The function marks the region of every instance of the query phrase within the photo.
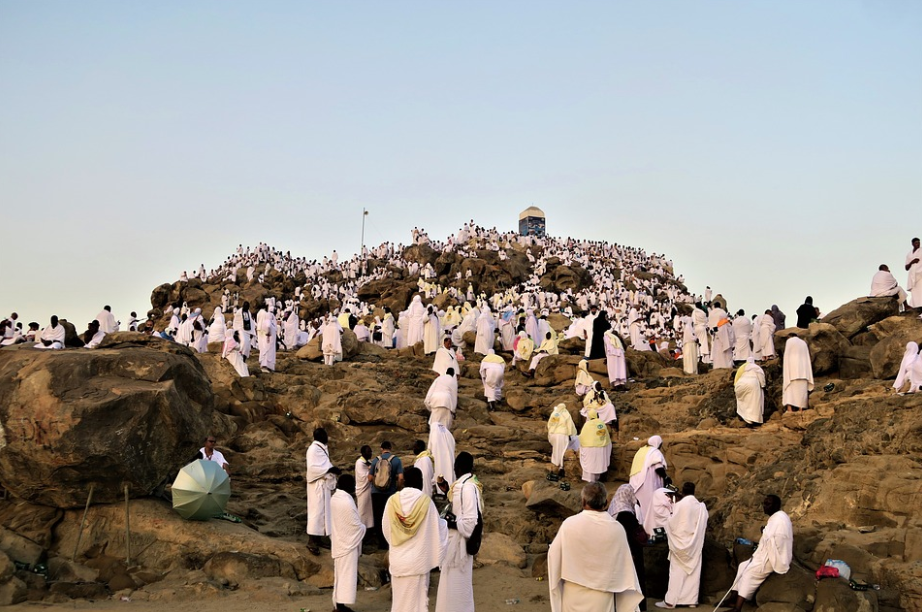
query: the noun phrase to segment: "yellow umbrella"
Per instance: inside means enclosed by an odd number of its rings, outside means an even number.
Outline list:
[[[224,512],[231,491],[229,477],[223,468],[218,463],[199,459],[185,466],[180,470],[172,486],[173,507],[184,519],[205,520],[220,515]]]

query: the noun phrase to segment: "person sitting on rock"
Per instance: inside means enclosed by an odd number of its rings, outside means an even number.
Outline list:
[[[223,454],[215,448],[216,438],[212,435],[207,435],[204,441],[204,446],[199,451],[200,459],[217,462],[227,473],[228,471],[229,465]]]
[[[906,291],[901,288],[886,264],[881,264],[877,272],[873,278],[869,297],[897,297],[899,304],[899,308],[901,312],[907,308],[911,308]]]
[[[88,324],[88,328],[83,335],[83,340],[85,348],[92,349],[97,348],[107,334],[101,329],[99,320],[93,320]]]
[[[33,346],[40,349],[63,349],[65,340],[65,329],[59,322],[57,315],[52,315],[50,319],[50,326],[43,329],[39,337],[39,341]]]
[[[740,564],[731,591],[736,590],[738,596],[732,612],[741,612],[745,601],[751,599],[760,585],[772,573],[785,574],[789,570],[793,555],[793,531],[791,519],[781,508],[781,499],[776,495],[770,494],[765,497],[762,503],[764,513],[770,517],[764,529],[757,548],[750,560]]]

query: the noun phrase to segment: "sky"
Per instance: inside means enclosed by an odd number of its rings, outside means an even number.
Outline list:
[[[708,286],[751,314],[776,303],[790,316],[808,293],[824,313],[867,292],[878,265],[886,262],[905,286],[904,260],[912,237],[922,234],[922,7],[916,0],[575,2],[543,1],[395,2],[0,1],[0,247],[4,260],[0,316],[16,310],[26,322],[59,314],[81,327],[109,303],[118,319],[147,312],[151,289],[203,264],[215,268],[237,247],[263,242],[297,256],[352,255],[362,244],[362,210],[367,208],[364,243],[408,242],[414,225],[442,240],[469,219],[487,227],[513,231],[520,211],[533,204],[546,212],[549,234],[629,244],[670,257],[693,293]]]

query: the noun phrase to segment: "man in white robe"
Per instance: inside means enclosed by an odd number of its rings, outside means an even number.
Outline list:
[[[426,308],[422,303],[422,299],[420,295],[415,295],[407,311],[408,322],[407,320],[407,338],[406,336],[407,346],[411,347],[424,340],[424,327],[427,316],[427,312]],[[401,329],[405,323],[401,321]]]
[[[277,326],[275,316],[272,310],[267,307],[263,307],[257,314],[256,326],[259,352],[259,362],[262,372],[275,372],[276,352]]]
[[[424,333],[423,337],[424,347],[424,354],[428,355],[437,351],[439,347],[439,340],[441,328],[440,322],[434,306],[430,305],[428,308],[424,325]]]
[[[904,308],[911,308],[906,291],[901,288],[886,264],[880,264],[878,272],[873,276],[869,297],[897,297],[901,310]]]
[[[309,537],[308,550],[315,555],[319,555],[320,537],[329,535],[331,531],[331,521],[330,502],[331,494],[336,484],[336,476],[342,472],[333,465],[330,459],[328,447],[328,435],[324,428],[316,428],[313,433],[313,441],[307,450],[306,457],[307,469],[306,473],[307,493],[307,526],[306,531]]]
[[[455,478],[454,468],[455,454],[455,441],[453,436],[449,430],[441,423],[430,424],[430,431],[427,445],[433,456],[434,472],[437,481],[440,476],[449,482],[454,482]]]
[[[737,600],[732,612],[741,612],[745,601],[751,599],[758,588],[771,573],[785,574],[789,570],[793,555],[793,530],[790,518],[781,508],[781,499],[775,495],[767,495],[763,501],[763,510],[769,517],[756,550],[750,560],[740,564],[733,586],[737,593]]]
[[[718,301],[714,306],[709,314],[709,325],[712,320],[713,339],[711,350],[711,357],[714,369],[728,369],[733,367],[733,350],[735,342],[732,332],[732,327],[727,314]]]
[[[292,309],[285,320],[283,331],[283,339],[286,349],[290,351],[298,348],[299,324],[299,317],[295,305]]]
[[[476,325],[476,338],[474,352],[479,354],[486,355],[490,349],[493,349],[495,338],[495,332],[496,324],[489,306],[484,305]]]
[[[694,495],[695,491],[695,483],[685,482],[682,489],[682,499],[675,504],[672,515],[666,523],[665,529],[667,536],[670,563],[668,589],[662,602],[657,602],[657,607],[670,608],[680,605],[697,606],[702,566],[702,555],[708,518],[708,512],[704,503],[697,500]]]
[[[343,328],[337,319],[329,314],[320,332],[322,337],[321,348],[323,353],[325,365],[332,366],[336,362],[342,360],[342,348],[341,337],[343,333]]]
[[[458,479],[448,486],[448,481],[443,479],[439,484],[441,490],[447,494],[452,506],[452,512],[456,516],[454,528],[449,524],[448,540],[445,555],[440,567],[440,577],[436,605],[436,612],[474,612],[474,598],[472,582],[473,556],[467,553],[466,542],[471,536],[478,522],[478,514],[483,514],[482,486],[473,474],[474,459],[468,452],[460,452],[453,467]]]
[[[626,533],[620,523],[607,512],[607,491],[602,483],[588,483],[581,492],[582,512],[564,520],[548,551],[548,571],[551,612],[633,612],[644,598],[632,559]]]
[[[371,470],[372,448],[368,445],[363,445],[360,450],[360,455],[355,463],[356,495],[357,508],[362,521],[365,526],[370,529],[374,527],[374,519],[371,494],[372,485],[369,477]]]
[[[776,330],[776,325],[774,319],[770,310],[767,310],[760,319],[757,319],[759,332],[759,352],[763,361],[775,358],[774,333]]]
[[[422,474],[418,469],[411,467],[405,470],[405,487],[389,498],[385,507],[382,522],[382,533],[389,546],[388,558],[392,595],[391,612],[429,612],[429,599],[428,595],[430,571],[442,564],[447,547],[448,535],[447,523],[440,518],[433,502],[422,493]]]
[[[423,476],[422,485],[422,492],[429,497],[432,496],[435,483],[434,463],[432,453],[426,448],[426,444],[421,440],[415,440],[412,450],[415,456],[413,466],[419,469]]]
[[[741,308],[737,313],[732,323],[735,342],[733,349],[733,360],[737,362],[746,362],[752,354],[750,343],[752,334],[752,326],[751,322],[745,315],[745,311]]]
[[[42,330],[34,347],[40,349],[63,349],[65,342],[65,329],[59,322],[57,315],[52,315],[50,319],[50,325]]]
[[[353,496],[356,486],[355,478],[349,474],[342,474],[338,479],[335,492],[331,496],[330,504],[331,524],[331,554],[334,564],[334,575],[333,594],[334,612],[353,612],[348,604],[355,604],[358,576],[358,564],[362,548],[362,543],[366,530],[366,525],[362,522]]]
[[[429,424],[440,423],[450,430],[452,425],[457,406],[458,388],[458,382],[453,368],[448,368],[445,374],[438,376],[432,383],[427,393],[424,403],[426,407],[430,412]]]
[[[793,412],[795,408],[799,410],[806,409],[808,405],[808,394],[813,390],[814,386],[811,358],[807,343],[795,334],[787,339],[784,349],[783,362],[783,384],[782,405],[786,407],[788,412]]]
[[[119,330],[119,325],[111,311],[111,306],[106,305],[96,318],[100,325],[100,331],[101,331],[107,334],[113,333]]]
[[[737,404],[737,414],[748,424],[763,424],[764,406],[764,394],[765,378],[763,369],[755,363],[754,358],[750,355],[746,363],[739,367],[734,379],[734,387]]]
[[[702,359],[706,363],[710,363],[710,353],[709,340],[707,328],[708,317],[703,306],[700,302],[696,303],[691,315],[693,327],[698,343],[698,352]]]
[[[484,389],[484,393],[488,406],[488,410],[494,410],[497,402],[502,400],[502,391],[504,384],[505,369],[506,365],[504,359],[500,356],[495,354],[494,349],[489,349],[486,357],[481,361],[480,370],[480,374]]]
[[[452,347],[451,337],[447,335],[443,336],[442,345],[436,352],[433,364],[432,370],[441,375],[445,374],[448,368],[452,368],[457,374],[460,370],[455,351]]]
[[[683,341],[682,345],[683,361],[683,370],[686,374],[693,375],[697,375],[699,356],[698,351],[697,336],[690,316],[686,316],[682,318],[682,325]]]
[[[645,531],[652,536],[657,528],[662,528],[665,530],[666,525],[673,512],[677,491],[673,486],[656,489],[653,493],[648,511],[641,513],[642,523]]]
[[[912,250],[907,254],[905,262],[905,269],[908,275],[907,286],[906,290],[912,293],[911,305],[915,308],[922,308],[922,247],[920,247],[920,239],[917,237],[912,239]]]
[[[630,471],[630,483],[634,489],[637,499],[645,519],[651,510],[653,492],[663,487],[665,483],[667,463],[662,450],[663,439],[658,435],[654,435],[649,438],[646,446],[640,448],[634,456]],[[647,532],[652,534],[652,528]],[[645,530],[647,525],[645,520]]]

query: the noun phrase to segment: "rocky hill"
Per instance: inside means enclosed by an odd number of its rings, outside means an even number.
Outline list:
[[[132,333],[113,333],[98,350],[39,351],[15,346],[0,351],[0,482],[7,493],[0,505],[0,605],[27,600],[54,602],[115,596],[155,602],[220,598],[231,592],[258,593],[264,602],[311,596],[333,584],[330,555],[312,556],[306,552],[304,456],[314,426],[328,428],[333,462],[349,470],[363,444],[375,445],[388,438],[405,458],[415,438],[425,439],[428,431],[423,399],[434,374],[419,345],[393,352],[355,341],[347,331],[345,361],[328,368],[307,351],[280,354],[275,374],[260,373],[252,356],[251,377],[241,379],[218,354],[197,354],[172,343]],[[604,479],[611,492],[626,479],[632,456],[650,434],[661,434],[674,481],[694,481],[710,512],[701,600],[715,602],[732,583],[731,553],[737,536],[757,540],[764,521],[759,501],[765,492],[779,493],[795,525],[795,566],[787,576],[771,578],[758,594],[759,611],[920,610],[922,602],[922,394],[898,396],[889,389],[907,339],[922,339],[922,321],[910,314],[897,314],[895,300],[877,299],[850,302],[810,328],[807,334],[817,378],[809,412],[780,414],[781,362],[766,364],[766,424],[753,430],[736,419],[731,370],[718,370],[687,377],[666,355],[628,351],[631,388],[613,397],[622,422],[612,467]],[[475,355],[463,364],[455,432],[458,448],[472,453],[485,488],[486,539],[476,564],[505,569],[509,582],[543,576],[546,550],[562,519],[578,510],[579,466],[574,456],[567,459],[568,493],[545,481],[550,451],[544,422],[552,406],[562,402],[579,411],[572,385],[583,345],[577,338],[563,343],[561,355],[544,358],[533,379],[508,367],[504,401],[495,412],[487,412]],[[214,433],[231,466],[233,494],[228,508],[244,522],[184,522],[158,494],[177,468],[187,462],[206,432]],[[815,583],[811,573],[829,557],[847,561],[857,579],[881,585],[880,591],[856,592],[839,580]],[[192,305],[212,303],[223,286],[160,286],[151,298],[155,309],[174,300],[175,290]],[[648,597],[662,597],[666,584],[665,548],[661,545],[646,550]],[[385,555],[371,551],[360,563],[360,583],[379,588]],[[379,300],[409,301],[409,280],[365,288]],[[579,270],[555,271],[554,283],[581,283]],[[605,364],[600,360],[589,363],[594,376],[605,382]],[[486,262],[508,273],[511,283],[520,276],[515,267]],[[255,294],[274,291],[272,284],[245,288]],[[781,330],[775,338],[779,348],[791,330]],[[568,321],[556,316],[551,323],[561,329]],[[327,306],[307,303],[305,314]],[[44,563],[48,574],[32,571]]]

